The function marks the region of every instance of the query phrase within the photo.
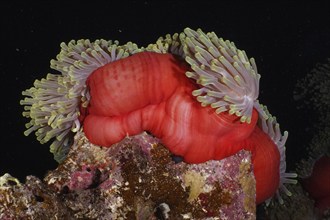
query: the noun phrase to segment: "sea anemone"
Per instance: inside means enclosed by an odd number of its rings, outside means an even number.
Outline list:
[[[72,141],[73,133],[78,131],[81,125],[79,119],[81,114],[80,110],[81,106],[86,106],[88,102],[88,93],[86,90],[85,82],[90,73],[109,62],[124,58],[132,54],[139,52],[137,45],[130,42],[122,46],[118,46],[118,41],[108,41],[101,39],[91,43],[89,40],[85,40],[71,41],[67,44],[61,42],[61,52],[57,55],[56,60],[51,60],[51,68],[60,72],[62,74],[55,74],[49,73],[45,79],[36,80],[33,87],[22,92],[26,98],[19,103],[24,106],[23,116],[32,119],[26,125],[27,129],[23,134],[28,135],[34,131],[41,144],[54,140],[49,149],[54,155],[55,160],[59,162],[63,161]]]
[[[140,48],[131,43],[121,46],[117,42],[98,40],[92,43],[87,40],[71,41],[68,45],[61,43],[62,50],[56,61],[51,61],[51,68],[61,71],[61,75],[49,74],[47,78],[36,82],[34,87],[22,93],[29,97],[20,102],[25,108],[24,116],[31,118],[26,135],[35,130],[39,140],[43,143],[55,138],[51,150],[58,161],[62,161],[68,148],[72,133],[80,129],[81,122],[88,139],[95,144],[108,147],[126,137],[147,130],[160,139],[173,154],[183,157],[187,163],[200,163],[210,160],[218,160],[232,155],[245,148],[252,152],[257,185],[257,204],[273,195],[279,186],[292,181],[295,175],[285,173],[285,143],[288,133],[281,134],[277,122],[258,101],[260,75],[258,74],[254,58],[249,59],[244,51],[238,50],[233,43],[219,38],[213,33],[204,33],[200,28],[196,31],[186,28],[183,33],[165,36],[146,48]],[[258,182],[264,188],[258,187]]]

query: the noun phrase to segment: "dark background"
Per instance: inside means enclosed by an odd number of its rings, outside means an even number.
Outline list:
[[[92,40],[100,38],[118,40],[123,44],[130,40],[141,46],[146,46],[168,33],[181,32],[185,27],[202,28],[205,32],[214,31],[217,35],[235,42],[237,47],[246,51],[248,56],[255,58],[261,78],[259,99],[261,103],[267,105],[271,113],[277,117],[282,129],[290,131],[287,146],[287,157],[289,168],[293,168],[296,161],[302,157],[305,148],[311,136],[310,128],[314,118],[312,110],[297,111],[297,103],[293,98],[293,91],[297,80],[303,77],[319,62],[325,62],[330,55],[330,7],[326,2],[306,3],[302,4],[292,3],[263,4],[259,3],[219,3],[219,1],[201,3],[190,1],[157,2],[143,1],[120,3],[112,3],[108,1],[101,3],[95,1],[63,3],[55,3],[0,3],[0,34],[1,114],[0,176],[7,172],[23,181],[26,175],[36,175],[42,178],[48,170],[54,169],[57,165],[49,151],[49,144],[40,145],[32,133],[28,138],[23,135],[24,125],[28,120],[22,117],[23,107],[18,103],[22,98],[21,91],[31,87],[35,79],[41,79],[49,72],[56,72],[49,68],[50,60],[56,57],[60,49],[59,44],[74,39],[88,38]]]

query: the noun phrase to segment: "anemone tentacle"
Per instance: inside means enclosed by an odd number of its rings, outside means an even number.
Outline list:
[[[184,58],[185,57],[180,37],[182,37],[180,34],[176,33],[175,33],[172,35],[168,34],[163,37],[159,37],[155,44],[150,44],[146,47],[146,51],[150,51],[158,53],[169,53],[177,55],[180,57]]]
[[[49,150],[54,154],[54,158],[59,162],[64,159],[72,139],[74,133],[80,129],[80,123],[78,118],[80,114],[80,104],[88,101],[89,98],[86,89],[85,82],[88,76],[96,69],[110,62],[124,58],[130,55],[141,51],[136,44],[129,42],[127,44],[120,46],[118,41],[108,41],[101,39],[94,42],[87,40],[70,41],[68,44],[64,43],[60,43],[61,49],[55,60],[51,60],[51,68],[60,72],[62,74],[55,74],[49,73],[46,78],[34,81],[34,87],[22,92],[26,98],[19,103],[24,106],[23,116],[32,119],[26,125],[27,129],[24,134],[27,135],[35,131],[37,138],[42,144],[54,139]]]
[[[263,117],[266,117],[262,110],[257,100],[259,92],[259,81],[260,79],[254,59],[248,59],[245,51],[237,49],[234,43],[229,41],[225,41],[221,38],[218,38],[214,32],[209,33],[205,33],[200,29],[195,31],[187,27],[180,37],[185,55],[185,59],[191,66],[192,70],[186,73],[187,77],[192,78],[203,87],[197,90],[192,93],[203,106],[210,106],[216,109],[216,113],[227,111],[240,117],[242,122],[249,123],[251,119],[252,109],[255,108],[260,112]]]
[[[279,169],[280,181],[278,190],[276,192],[276,196],[281,205],[282,203],[283,205],[283,200],[281,196],[280,191],[283,191],[287,196],[291,196],[292,194],[287,188],[284,184],[296,184],[298,180],[294,179],[297,178],[297,173],[286,173],[286,159],[285,150],[286,152],[285,144],[288,137],[288,132],[284,130],[283,135],[282,135],[279,124],[276,120],[276,117],[272,116],[269,112],[266,106],[262,105],[261,106],[267,115],[267,119],[260,117],[260,125],[259,125],[262,129],[271,139],[277,147],[279,151],[280,155],[280,165]],[[271,199],[266,200],[266,204],[269,204],[273,198],[269,198]]]

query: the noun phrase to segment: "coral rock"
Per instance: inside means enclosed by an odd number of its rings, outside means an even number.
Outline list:
[[[247,151],[241,151],[235,155],[220,161],[210,161],[199,164],[189,164],[182,162],[168,151],[157,139],[146,133],[127,138],[109,148],[103,148],[92,144],[88,141],[83,132],[78,132],[67,158],[56,170],[50,171],[42,181],[32,176],[28,176],[25,184],[21,184],[14,178],[7,174],[0,178],[0,219],[36,219],[41,218],[56,219],[255,219],[255,182],[251,162],[251,154]]]

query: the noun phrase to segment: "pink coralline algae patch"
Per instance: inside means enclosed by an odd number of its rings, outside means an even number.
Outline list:
[[[45,216],[49,219],[118,219],[255,219],[255,182],[251,162],[251,154],[247,151],[240,151],[235,155],[220,161],[213,160],[200,164],[190,164],[174,161],[173,156],[157,139],[146,133],[127,138],[109,148],[104,148],[91,144],[85,137],[83,133],[78,132],[73,145],[66,160],[55,170],[49,172],[42,182],[34,177],[28,177],[25,185],[15,182],[15,178],[3,175],[0,188],[0,219],[34,219],[39,216]],[[7,184],[13,181],[16,184]]]
[[[96,174],[96,169],[93,169],[93,170],[87,167],[83,167],[83,170],[81,171],[74,172],[70,177],[70,183],[68,186],[70,190],[73,190],[86,189],[92,185],[93,183],[93,178]]]

